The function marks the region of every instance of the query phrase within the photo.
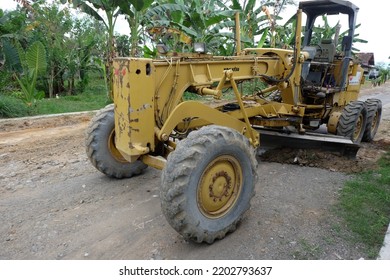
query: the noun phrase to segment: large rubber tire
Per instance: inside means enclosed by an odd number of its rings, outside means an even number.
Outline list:
[[[380,123],[382,112],[382,104],[381,100],[377,99],[369,99],[364,103],[366,103],[367,113],[367,121],[365,130],[363,138],[363,141],[368,142],[372,142],[376,134]]]
[[[353,101],[345,106],[340,117],[337,127],[337,135],[343,136],[351,139],[353,143],[360,143],[363,137],[366,126],[367,120],[367,110],[364,102],[360,101]]]
[[[131,163],[125,160],[123,157],[115,147],[115,134],[114,105],[110,104],[103,109],[99,111],[91,121],[86,132],[86,153],[94,167],[107,176],[120,179],[121,178],[129,178],[142,172],[147,166],[140,161],[138,161]]]
[[[162,174],[161,199],[162,211],[170,225],[187,240],[191,240],[199,243],[203,242],[212,243],[217,239],[223,239],[228,232],[233,232],[243,215],[250,207],[250,201],[254,195],[254,188],[257,181],[257,163],[254,150],[249,143],[248,139],[236,131],[228,128],[212,125],[200,129],[189,134],[187,138],[178,143],[176,149],[168,157],[166,166]]]

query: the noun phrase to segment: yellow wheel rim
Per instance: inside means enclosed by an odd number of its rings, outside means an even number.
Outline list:
[[[373,118],[371,128],[371,129],[372,134],[375,130],[378,124],[379,118],[379,113],[377,110]]]
[[[242,187],[242,181],[243,179],[241,166],[237,160],[231,156],[225,155],[218,157],[208,164],[201,177],[201,179],[198,185],[197,198],[198,206],[203,215],[209,218],[219,218],[226,214],[235,204],[240,194]]]
[[[113,158],[119,162],[127,163],[127,162],[123,156],[122,156],[118,150],[115,145],[115,130],[113,129],[110,134],[108,140],[108,148],[110,153],[113,157]]]
[[[359,137],[360,136],[363,129],[364,117],[362,114],[360,114],[356,125],[356,129],[353,135],[353,140],[356,141]]]

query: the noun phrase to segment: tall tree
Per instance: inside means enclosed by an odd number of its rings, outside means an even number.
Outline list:
[[[109,86],[109,92],[107,93],[109,97],[112,97],[112,76],[111,65],[114,57],[116,56],[115,51],[115,42],[114,31],[115,27],[118,17],[121,13],[129,13],[131,4],[134,7],[136,11],[140,11],[145,6],[145,2],[147,3],[150,1],[134,0],[129,0],[125,1],[117,0],[90,0],[86,1],[80,0],[61,0],[62,4],[67,2],[72,3],[74,7],[102,22],[103,22],[106,28],[108,36],[107,42],[106,67],[106,73],[109,73],[107,78]]]
[[[101,22],[86,17],[81,19],[77,19],[73,21],[73,26],[72,31],[68,34],[68,38],[65,41],[65,48],[73,51],[71,51],[66,53],[65,57],[67,66],[63,77],[68,80],[67,94],[72,94],[76,92],[83,92],[89,81],[90,73],[99,70],[101,66],[96,63],[97,60],[101,61],[103,57],[101,54],[105,51],[106,36]]]
[[[233,0],[232,8],[240,12],[241,26],[241,36],[245,47],[262,47],[268,44],[271,47],[275,47],[277,39],[278,32],[283,29],[278,28],[277,20],[281,19],[279,15],[286,7],[286,6],[294,4],[294,0],[264,0],[260,1],[252,0],[247,0],[243,1]]]
[[[148,9],[153,2],[153,0],[147,0],[145,1],[122,1],[120,5],[120,12],[125,15],[130,29],[130,56],[134,57],[140,55],[140,48],[139,44],[140,40],[143,36],[143,26],[145,23],[145,15]]]
[[[61,9],[56,2],[50,4],[43,0],[39,0],[32,5],[35,12],[34,20],[30,24],[30,36],[35,40],[39,40],[45,45],[48,59],[48,70],[47,85],[49,97],[52,98],[57,94],[65,90],[63,75],[66,67],[67,67],[65,58],[67,54],[74,50],[72,49],[66,48],[65,43],[67,39],[66,35],[72,30],[73,24],[73,20],[68,9]]]

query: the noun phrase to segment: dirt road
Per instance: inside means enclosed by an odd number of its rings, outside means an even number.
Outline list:
[[[139,176],[131,179],[117,180],[109,179],[94,169],[86,157],[84,145],[84,131],[92,114],[0,121],[0,229],[0,259],[354,259],[365,258],[361,244],[352,244],[339,237],[340,233],[348,235],[343,225],[337,218],[332,210],[344,181],[353,176],[346,173],[375,167],[375,161],[389,145],[390,110],[385,105],[384,116],[376,142],[364,145],[356,160],[349,160],[330,154],[317,155],[316,160],[306,151],[290,151],[290,155],[282,157],[282,163],[259,161],[260,180],[256,186],[256,195],[252,202],[252,207],[236,231],[212,245],[187,243],[170,227],[161,213],[159,198],[160,171],[148,168]],[[390,95],[390,83],[377,90]],[[300,157],[300,164],[286,164],[291,158]],[[367,90],[364,96],[373,96],[373,91]]]

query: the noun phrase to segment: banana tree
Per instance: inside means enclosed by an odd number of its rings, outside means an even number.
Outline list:
[[[218,52],[227,40],[231,40],[233,34],[227,30],[234,25],[232,20],[235,12],[228,8],[223,1],[217,0],[211,0],[205,1],[195,0],[190,2],[182,0],[176,0],[174,1],[165,1],[162,3],[152,5],[145,15],[147,20],[145,27],[153,37],[154,40],[161,41],[167,45],[169,45],[171,50],[181,52],[190,49],[190,42],[202,42],[206,43],[209,50],[214,53]]]
[[[114,40],[114,30],[119,13],[119,6],[122,1],[116,0],[91,0],[87,1],[77,0],[61,0],[62,5],[67,2],[72,3],[74,7],[91,16],[97,20],[103,23],[107,31],[108,36],[107,45],[108,52],[107,59],[107,63],[109,64],[114,56],[115,45]]]
[[[148,1],[138,0],[129,0],[125,1],[117,0],[90,0],[86,1],[80,0],[60,0],[63,4],[67,2],[72,3],[74,7],[102,22],[103,22],[106,28],[108,37],[107,42],[107,49],[108,51],[106,55],[106,68],[108,75],[107,79],[110,89],[108,93],[108,97],[111,98],[112,94],[112,71],[109,70],[111,67],[113,59],[116,56],[115,51],[115,44],[114,31],[117,20],[119,15],[124,12],[128,12],[131,4],[137,11],[142,9]]]
[[[332,26],[329,23],[328,17],[324,14],[322,17],[322,23],[320,23],[315,27],[313,28],[313,32],[311,44],[320,44],[321,40],[324,39],[329,39],[333,37],[337,32],[337,31],[340,27],[340,23],[338,21],[336,25]]]
[[[19,59],[23,68],[23,72],[19,78],[17,74],[15,76],[21,88],[22,92],[21,99],[31,106],[35,100],[42,99],[44,96],[44,92],[36,90],[36,83],[39,76],[46,74],[47,63],[46,58],[46,53],[44,45],[40,41],[36,41],[25,51],[18,45]]]
[[[145,33],[152,37],[152,43],[164,43],[170,50],[179,52],[183,51],[183,43],[191,43],[191,37],[187,34],[188,32],[182,31],[187,27],[180,28],[188,12],[188,7],[184,5],[181,0],[176,1],[162,1],[162,3],[153,3],[147,11],[145,12],[143,22]],[[188,30],[192,35],[196,34],[192,30]]]
[[[358,29],[361,25],[362,24],[357,24],[355,27],[355,33],[353,37],[353,43],[364,43],[362,44],[368,43],[368,41],[359,37],[361,35],[358,33],[356,33],[356,29]],[[339,35],[338,42],[342,42],[342,38],[349,33],[347,32],[349,31],[345,31]],[[360,50],[353,46],[352,49],[352,53],[354,54],[359,52]],[[338,45],[337,48],[338,51],[341,51],[341,45]]]
[[[145,21],[145,15],[153,1],[154,0],[146,0],[144,1],[122,1],[119,6],[120,8],[120,12],[125,15],[127,21],[130,29],[130,56],[134,57],[140,55],[141,50],[139,42],[143,34],[143,25]]]
[[[344,36],[348,34],[348,30],[341,33],[339,32],[341,27],[340,23],[338,21],[334,26],[330,25],[328,16],[324,15],[322,18],[322,22],[319,22],[317,26],[313,28],[312,44],[316,44],[320,43],[322,39],[329,39],[333,37],[336,43],[341,43]],[[353,39],[353,43],[366,43],[369,41],[359,38],[360,34],[355,32]],[[336,44],[336,50],[341,53],[341,44]],[[353,53],[359,52],[359,49],[352,47]],[[355,31],[362,25],[358,23],[355,27]]]
[[[240,12],[240,17],[241,37],[244,47],[263,47],[268,39],[269,44],[273,45],[272,44],[276,23],[276,18],[270,14],[267,7],[271,5],[270,1],[262,1],[258,6],[258,1],[254,0],[243,1],[234,0],[232,1],[233,5],[232,8]],[[257,38],[261,39],[256,43]]]
[[[26,15],[21,13],[17,11],[13,11],[5,12],[0,9],[0,70],[5,70],[11,72],[16,71],[21,73],[21,68],[18,55],[17,50],[14,45],[13,42],[25,41],[26,37],[22,30],[25,28]],[[5,74],[8,74],[3,72],[1,75]]]

